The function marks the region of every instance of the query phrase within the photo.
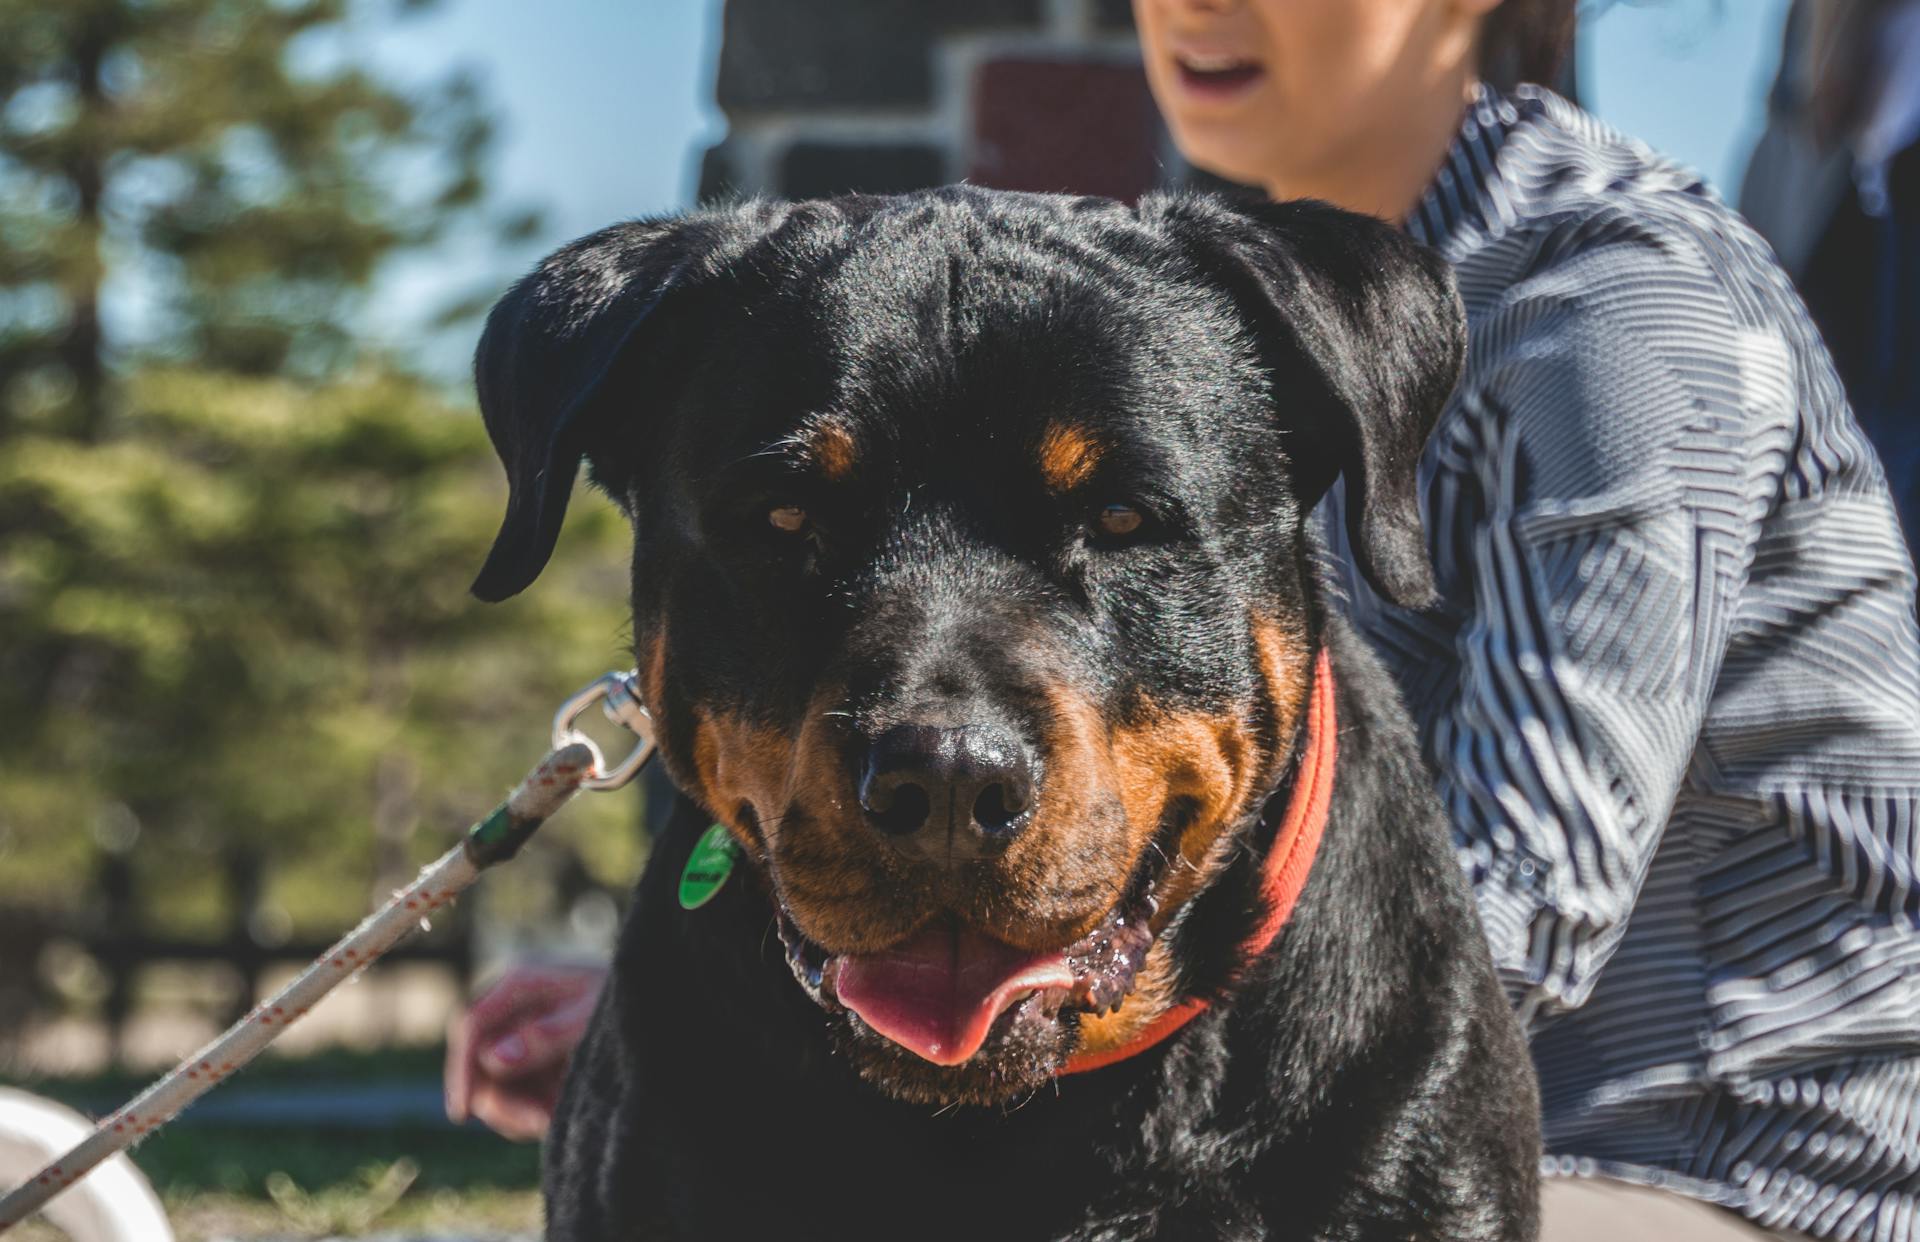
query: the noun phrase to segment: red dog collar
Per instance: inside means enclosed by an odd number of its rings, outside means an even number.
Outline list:
[[[1327,649],[1323,647],[1317,656],[1308,710],[1305,744],[1289,800],[1264,861],[1262,886],[1266,915],[1240,950],[1243,964],[1261,956],[1287,921],[1304,887],[1325,828],[1337,755],[1334,686]],[[1071,1074],[1099,1069],[1141,1053],[1165,1040],[1210,1006],[1205,998],[1192,998],[1167,1010],[1130,1041],[1113,1049],[1071,1057],[1060,1073]]]

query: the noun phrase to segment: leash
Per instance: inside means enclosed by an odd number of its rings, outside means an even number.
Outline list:
[[[650,721],[638,697],[637,672],[608,673],[564,702],[554,718],[551,750],[501,804],[467,832],[461,841],[273,996],[94,1128],[94,1132],[23,1185],[0,1197],[0,1233],[6,1232],[110,1156],[138,1142],[251,1060],[338,984],[355,976],[477,880],[481,871],[513,857],[537,829],[582,789],[609,790],[628,784],[654,752]],[[1286,924],[1306,882],[1326,825],[1337,752],[1333,678],[1325,649],[1316,661],[1300,768],[1261,870],[1265,916],[1242,946],[1242,963],[1257,959]],[[1103,1068],[1155,1047],[1210,1007],[1206,998],[1192,998],[1168,1010],[1126,1044],[1101,1052],[1074,1056],[1061,1072],[1068,1075]],[[579,717],[593,704],[639,739],[633,750],[617,765],[609,768],[597,744],[574,727]],[[682,880],[681,902],[691,909],[711,898],[731,869],[731,858],[715,874],[699,873],[691,905],[686,875]]]
[[[1302,754],[1288,802],[1262,865],[1263,919],[1242,945],[1240,956],[1243,967],[1263,954],[1289,919],[1308,878],[1324,832],[1330,804],[1338,746],[1334,684],[1327,648],[1322,647],[1315,664]],[[1115,1048],[1072,1056],[1060,1073],[1064,1075],[1097,1070],[1129,1058],[1160,1044],[1210,1007],[1206,997],[1194,997],[1168,1009],[1129,1041]]]
[[[512,858],[544,821],[562,809],[580,790],[616,790],[631,781],[654,751],[650,721],[638,697],[637,672],[605,674],[565,702],[554,717],[551,750],[498,807],[471,828],[456,845],[322,955],[298,977],[98,1125],[91,1134],[21,1186],[0,1197],[0,1234],[23,1220],[112,1155],[138,1142],[251,1060],[336,986],[354,977],[476,881],[481,871]],[[620,763],[610,768],[596,743],[574,727],[580,715],[597,702],[608,719],[635,734],[638,743]]]

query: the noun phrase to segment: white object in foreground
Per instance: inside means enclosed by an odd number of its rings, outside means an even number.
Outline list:
[[[124,1153],[113,1155],[68,1194],[44,1208],[47,1220],[77,1242],[171,1242],[174,1236],[159,1201],[147,1180]],[[19,1090],[0,1088],[0,1187],[23,1183],[51,1160],[92,1134],[94,1123],[72,1109]]]

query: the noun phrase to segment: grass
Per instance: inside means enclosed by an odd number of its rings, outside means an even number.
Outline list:
[[[521,1234],[538,1237],[542,1214],[537,1193],[529,1191],[411,1193],[378,1213],[370,1213],[368,1201],[348,1186],[318,1192],[311,1204],[297,1203],[290,1210],[276,1203],[214,1193],[162,1196],[178,1242],[211,1242],[252,1238],[282,1239],[352,1237],[367,1233],[477,1234],[482,1235]],[[30,1221],[8,1236],[8,1242],[69,1242],[66,1235],[39,1221]]]
[[[247,1126],[192,1122],[188,1119],[162,1129],[133,1152],[134,1159],[159,1192],[182,1242],[216,1238],[352,1236],[370,1231],[536,1233],[540,1224],[538,1147],[509,1142],[476,1127],[414,1124],[364,1127]],[[372,1054],[335,1052],[299,1059],[265,1058],[242,1074],[240,1089],[281,1084],[417,1082],[438,1077],[442,1052],[431,1048]],[[92,1112],[114,1106],[146,1085],[146,1076],[111,1074],[81,1078],[40,1078],[14,1084]],[[33,1227],[20,1234],[23,1242],[60,1237],[48,1227]]]
[[[523,1191],[459,1195],[447,1192],[426,1196],[410,1196],[372,1220],[363,1221],[361,1206],[344,1192],[325,1209],[338,1215],[291,1216],[274,1204],[223,1195],[164,1196],[166,1208],[178,1242],[226,1242],[231,1239],[264,1238],[275,1239],[354,1237],[370,1231],[382,1234],[414,1232],[430,1235],[471,1233],[481,1235],[521,1234],[538,1237],[542,1215],[537,1193]],[[39,1221],[30,1221],[8,1236],[8,1242],[70,1242],[66,1235]]]

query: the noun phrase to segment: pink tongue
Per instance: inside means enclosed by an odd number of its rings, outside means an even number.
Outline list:
[[[965,1062],[980,1048],[997,1016],[1025,992],[1053,987],[1072,988],[1074,980],[1061,953],[1031,954],[976,932],[941,922],[885,952],[842,958],[834,985],[839,1001],[877,1032],[933,1064],[952,1066]]]

